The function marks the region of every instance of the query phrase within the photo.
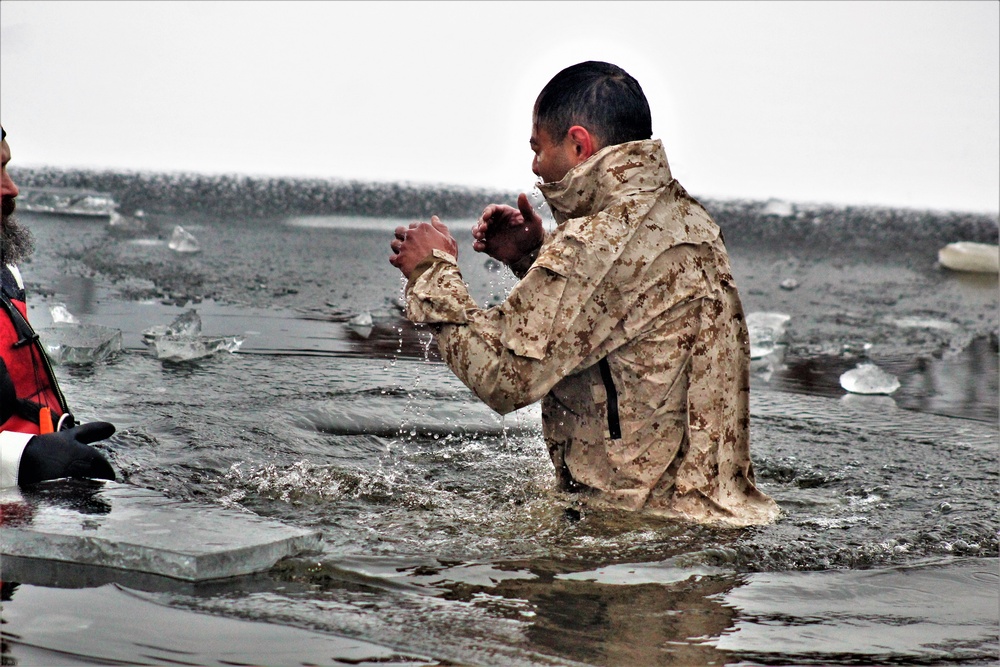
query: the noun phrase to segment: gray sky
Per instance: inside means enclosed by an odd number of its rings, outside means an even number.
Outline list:
[[[676,177],[695,195],[984,211],[1000,209],[1000,2],[498,2],[52,2],[1,0],[0,5],[0,113],[17,164],[324,177],[530,189],[530,111],[536,93],[559,69],[583,60],[606,60],[624,67],[643,85],[652,107],[654,136],[663,140]]]

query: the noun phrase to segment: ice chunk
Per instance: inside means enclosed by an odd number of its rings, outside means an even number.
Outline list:
[[[859,394],[891,394],[900,387],[900,383],[895,376],[884,371],[872,363],[861,363],[855,368],[843,373],[840,378],[840,385],[848,392]]]
[[[778,345],[784,342],[785,332],[785,326],[791,318],[788,314],[769,312],[755,312],[747,315],[746,320],[749,332],[751,353],[751,359],[760,359],[773,353]]]
[[[969,272],[996,273],[1000,270],[1000,246],[996,245],[970,242],[958,242],[950,244],[939,250],[938,257],[939,263],[943,266],[953,270]]]
[[[354,316],[347,323],[348,327],[363,338],[367,339],[370,335],[373,329],[373,320],[370,313],[365,312]]]
[[[195,309],[190,309],[177,318],[168,326],[156,325],[143,331],[143,342],[154,350],[158,359],[175,362],[197,360],[223,351],[236,352],[245,340],[240,336],[218,337],[201,336],[202,326],[201,318]]]
[[[948,332],[954,332],[958,331],[960,327],[955,323],[937,319],[931,318],[912,316],[914,317],[891,318],[887,318],[887,321],[901,328],[916,328],[933,329]]]
[[[788,217],[794,215],[794,208],[789,202],[771,198],[765,205],[762,212],[764,215],[782,217]]]
[[[120,330],[96,325],[72,324],[60,324],[40,331],[39,338],[52,363],[66,365],[81,365],[97,363],[122,350],[122,334]]]
[[[50,309],[50,313],[53,323],[58,324],[64,323],[71,324],[80,324],[79,320],[71,313],[68,310],[64,304],[59,303],[51,306]]]
[[[779,288],[789,291],[794,290],[798,288],[799,284],[797,280],[793,278],[788,278],[783,280],[779,284]]]
[[[148,344],[152,344],[156,338],[163,336],[184,336],[193,337],[201,334],[202,324],[200,317],[195,309],[190,309],[178,317],[169,326],[157,325],[146,329],[143,333],[144,341]]]
[[[167,246],[173,251],[185,253],[198,252],[200,249],[200,245],[197,239],[191,234],[179,226],[175,226],[170,240]]]
[[[154,345],[157,358],[166,361],[178,362],[195,360],[210,356],[223,351],[236,352],[245,340],[240,336],[228,337],[194,337],[182,335],[164,335],[155,339]]]
[[[322,549],[322,537],[317,531],[290,526],[255,516],[205,504],[169,499],[154,491],[115,482],[102,483],[79,480],[61,480],[41,484],[22,495],[31,509],[24,513],[22,520],[5,522],[0,552],[7,556],[94,565],[156,574],[183,580],[194,581],[237,576],[267,569],[284,556]]]

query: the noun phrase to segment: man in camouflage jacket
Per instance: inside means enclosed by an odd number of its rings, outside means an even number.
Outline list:
[[[438,219],[397,229],[391,261],[407,275],[406,312],[411,321],[436,325],[438,347],[445,362],[484,402],[502,414],[541,400],[544,434],[561,490],[580,492],[586,502],[704,522],[744,525],[770,522],[780,513],[775,502],[755,487],[749,449],[749,346],[747,328],[720,230],[701,205],[672,178],[661,142],[647,138],[617,141],[601,123],[575,114],[565,134],[553,127],[545,100],[585,86],[592,100],[595,85],[616,94],[615,85],[641,90],[621,69],[602,63],[582,63],[557,75],[536,101],[532,145],[536,155],[533,170],[545,181],[539,185],[558,226],[547,236],[523,194],[518,208],[489,206],[473,231],[477,248],[505,261],[522,278],[501,306],[481,310],[470,296],[456,264],[457,246]]]

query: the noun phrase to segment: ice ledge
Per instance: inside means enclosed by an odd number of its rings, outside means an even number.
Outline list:
[[[99,566],[153,574],[188,581],[202,581],[240,576],[266,570],[282,558],[323,549],[320,532],[289,526],[279,522],[207,504],[170,499],[155,491],[119,483],[62,480],[44,483],[24,492],[24,503],[0,507],[0,555]]]

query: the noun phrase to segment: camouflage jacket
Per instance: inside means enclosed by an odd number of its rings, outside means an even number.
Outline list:
[[[539,185],[558,224],[541,245],[536,259],[502,305],[481,310],[469,294],[453,256],[438,250],[414,271],[406,288],[406,315],[414,322],[438,324],[437,343],[444,361],[472,391],[497,412],[505,413],[542,399],[543,433],[562,489],[581,492],[588,502],[699,521],[744,525],[770,522],[780,513],[774,501],[756,488],[749,452],[749,344],[746,323],[720,230],[702,206],[673,179],[660,141],[646,140],[607,147],[570,171],[560,182]]]

